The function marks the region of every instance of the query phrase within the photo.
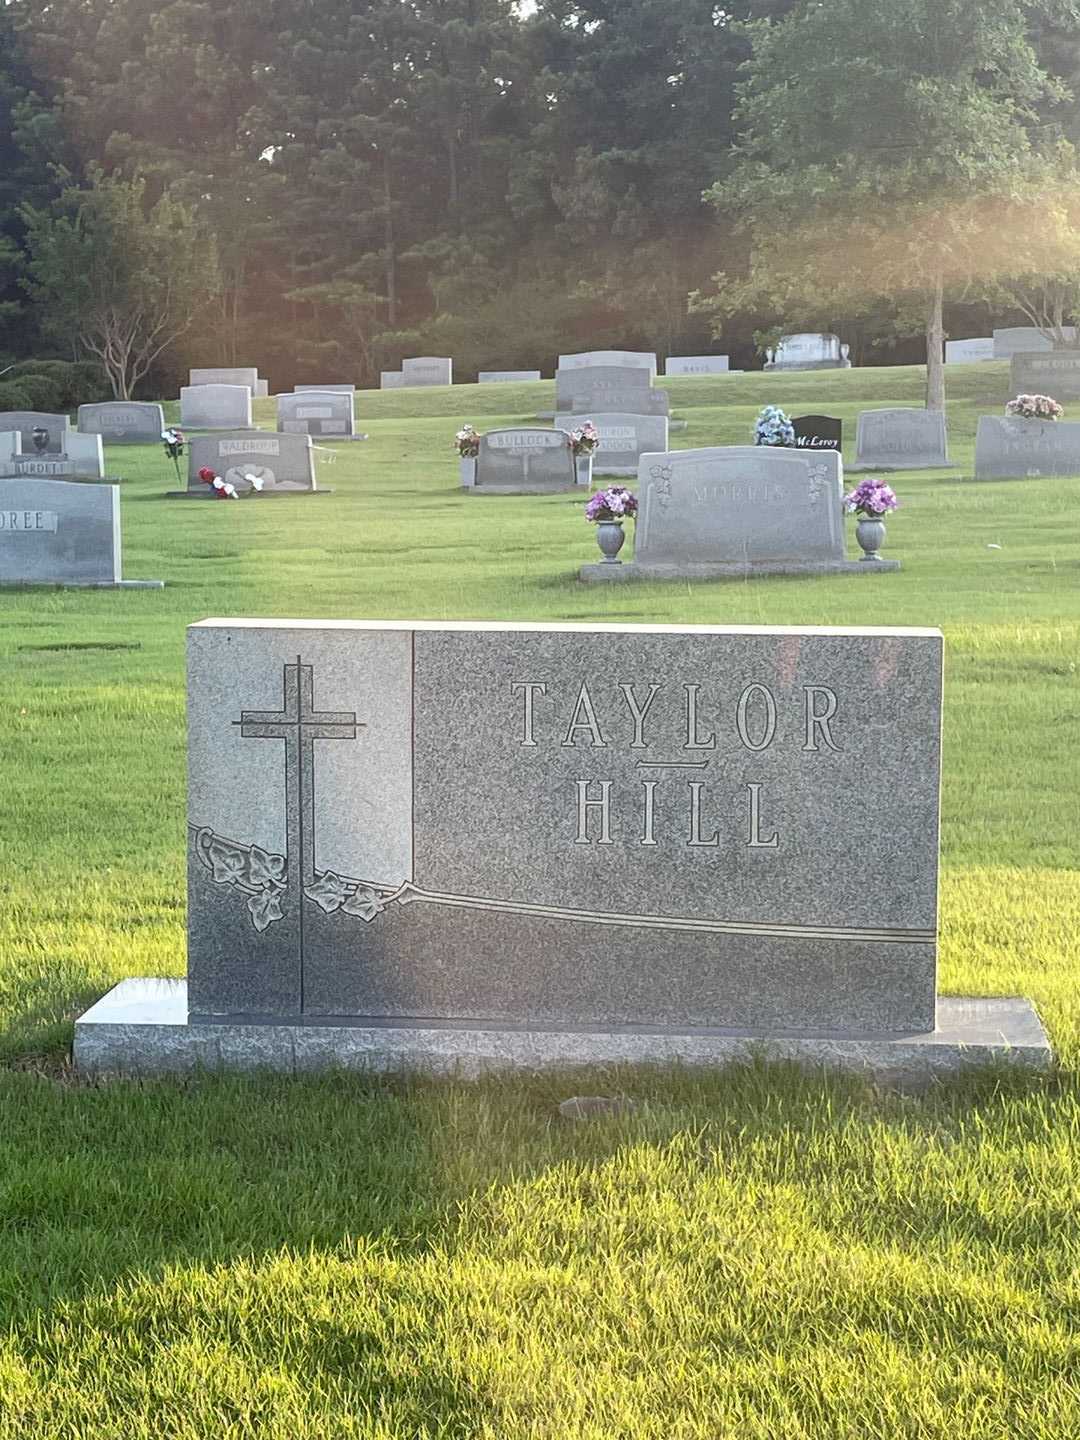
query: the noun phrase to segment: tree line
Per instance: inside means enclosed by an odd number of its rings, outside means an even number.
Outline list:
[[[370,384],[409,353],[451,354],[463,379],[479,368],[551,368],[559,351],[613,346],[682,354],[725,349],[743,367],[784,327],[837,329],[862,362],[920,359],[947,334],[987,333],[991,323],[1031,320],[1061,335],[1077,304],[1080,246],[1074,212],[1080,22],[1072,0],[539,0],[158,0],[11,0],[0,8],[0,366],[29,357],[95,364],[117,394],[171,392],[189,364],[256,364],[274,383],[347,378]],[[929,403],[940,403],[940,377],[931,376]]]

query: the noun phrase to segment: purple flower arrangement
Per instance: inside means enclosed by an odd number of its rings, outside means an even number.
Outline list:
[[[866,478],[842,500],[847,512],[870,518],[879,518],[898,507],[899,502],[892,488],[882,480],[877,478]]]
[[[638,509],[638,498],[629,490],[623,487],[615,486],[596,492],[587,503],[585,510],[585,516],[588,521],[593,523],[605,521],[620,520],[634,517]]]
[[[1039,394],[1021,394],[1006,404],[1005,411],[1007,416],[1032,420],[1057,421],[1064,416],[1064,408],[1051,397]]]

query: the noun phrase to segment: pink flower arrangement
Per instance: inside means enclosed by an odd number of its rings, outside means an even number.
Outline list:
[[[1051,397],[1039,394],[1021,394],[1006,404],[1005,413],[1011,417],[1055,422],[1061,419],[1065,413],[1063,407]]]
[[[470,424],[464,424],[456,434],[454,444],[461,457],[470,459],[478,457],[481,436],[478,431]]]
[[[587,420],[581,425],[570,432],[570,442],[574,455],[591,455],[599,445],[600,437],[596,426],[591,420]]]
[[[615,486],[599,491],[590,498],[585,507],[585,516],[588,521],[594,523],[603,521],[620,520],[634,517],[638,509],[638,498],[629,490],[623,487]]]

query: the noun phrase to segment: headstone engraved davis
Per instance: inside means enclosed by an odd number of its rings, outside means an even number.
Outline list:
[[[937,630],[209,620],[188,629],[188,981],[124,981],[75,1024],[75,1061],[83,1070],[144,1072],[222,1067],[479,1069],[644,1060],[716,1064],[754,1054],[920,1075],[999,1057],[1036,1068],[1050,1060],[1044,1033],[1025,1001],[935,999],[942,638]],[[855,771],[869,734],[875,740],[874,804]],[[889,885],[867,884],[867,863],[888,868]]]
[[[231,430],[252,428],[252,390],[246,386],[214,384],[180,388],[181,425],[186,428]]]
[[[670,411],[670,398],[666,389],[653,389],[650,373],[643,368],[612,366],[590,366],[558,370],[556,377],[556,405],[558,410],[577,413],[593,410],[617,413],[668,415]]]
[[[996,358],[993,337],[975,337],[966,339],[945,341],[945,364],[984,362],[990,361]]]
[[[945,413],[918,408],[895,408],[859,412],[857,420],[857,452],[854,470],[889,469],[893,470],[949,467]]]
[[[201,497],[208,496],[208,487],[198,478],[199,470],[206,466],[243,492],[250,488],[249,476],[261,481],[260,495],[266,496],[278,493],[304,493],[316,491],[312,439],[306,434],[242,431],[234,433],[190,437],[188,445],[188,492],[169,492]]]
[[[28,456],[36,454],[58,456],[65,454],[65,442],[70,425],[68,415],[49,412],[12,411],[0,413],[0,433],[18,431],[22,440],[22,453]]]
[[[568,435],[564,431],[556,429],[518,427],[489,431],[481,437],[474,489],[476,493],[543,493],[574,489],[577,479],[574,458]]]
[[[257,367],[217,367],[190,369],[189,374],[189,386],[194,387],[206,385],[240,385],[248,387],[254,396],[258,388],[259,380]]]
[[[1026,353],[1051,352],[1055,350],[1055,342],[1036,327],[1008,327],[994,329],[992,337],[994,359],[1010,359],[1017,354]],[[1063,338],[1071,345],[1075,345],[1077,333],[1076,327],[1062,327]]]
[[[1080,399],[1080,351],[1055,351],[1047,353],[1030,353],[1014,354],[1011,361],[1011,394],[1038,393],[1046,394],[1059,401]],[[4,428],[4,417],[0,415],[0,428]]]
[[[1013,477],[1080,476],[1080,422],[1070,421],[1047,422],[1008,416],[981,416],[978,421],[975,452],[975,478]]]
[[[665,375],[670,376],[723,374],[729,372],[729,356],[669,356],[665,364]]]
[[[353,439],[356,435],[353,392],[344,391],[307,391],[291,394],[282,394],[277,397],[277,429],[282,432],[307,435],[332,439]]]
[[[612,366],[628,368],[645,368],[654,378],[657,373],[657,355],[653,352],[609,351],[583,352],[558,356],[558,368],[565,369],[599,366],[607,367]]]
[[[782,336],[775,350],[770,352],[765,368],[772,370],[804,370],[838,368],[850,368],[847,346],[843,345],[837,335],[830,333],[806,333]]]
[[[78,432],[86,434],[99,434],[108,444],[140,444],[157,443],[165,426],[164,412],[161,404],[127,401],[113,401],[96,404],[81,405],[78,410]]]
[[[422,386],[447,385],[452,384],[453,363],[451,358],[441,357],[415,357],[402,360],[402,382],[405,387]]]
[[[519,371],[479,371],[478,376],[478,383],[501,383],[539,381],[542,373],[538,370],[521,370]]]
[[[792,418],[792,423],[795,433],[795,445],[797,449],[818,450],[833,450],[840,452],[842,448],[842,422],[839,418],[820,415],[805,415]]]
[[[594,475],[637,475],[639,457],[645,452],[666,451],[668,447],[669,423],[667,416],[655,415],[590,412],[571,414],[556,414],[555,428],[570,432],[590,419],[599,431],[599,445],[594,454]]]
[[[119,486],[113,485],[88,485],[53,479],[0,479],[0,585],[31,585],[118,588],[124,587],[161,588],[162,581],[122,581]]]

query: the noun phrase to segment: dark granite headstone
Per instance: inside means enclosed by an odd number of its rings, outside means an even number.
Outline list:
[[[802,450],[831,450],[840,452],[842,448],[842,421],[838,418],[821,415],[805,415],[793,418],[792,423],[795,433],[795,448]]]

